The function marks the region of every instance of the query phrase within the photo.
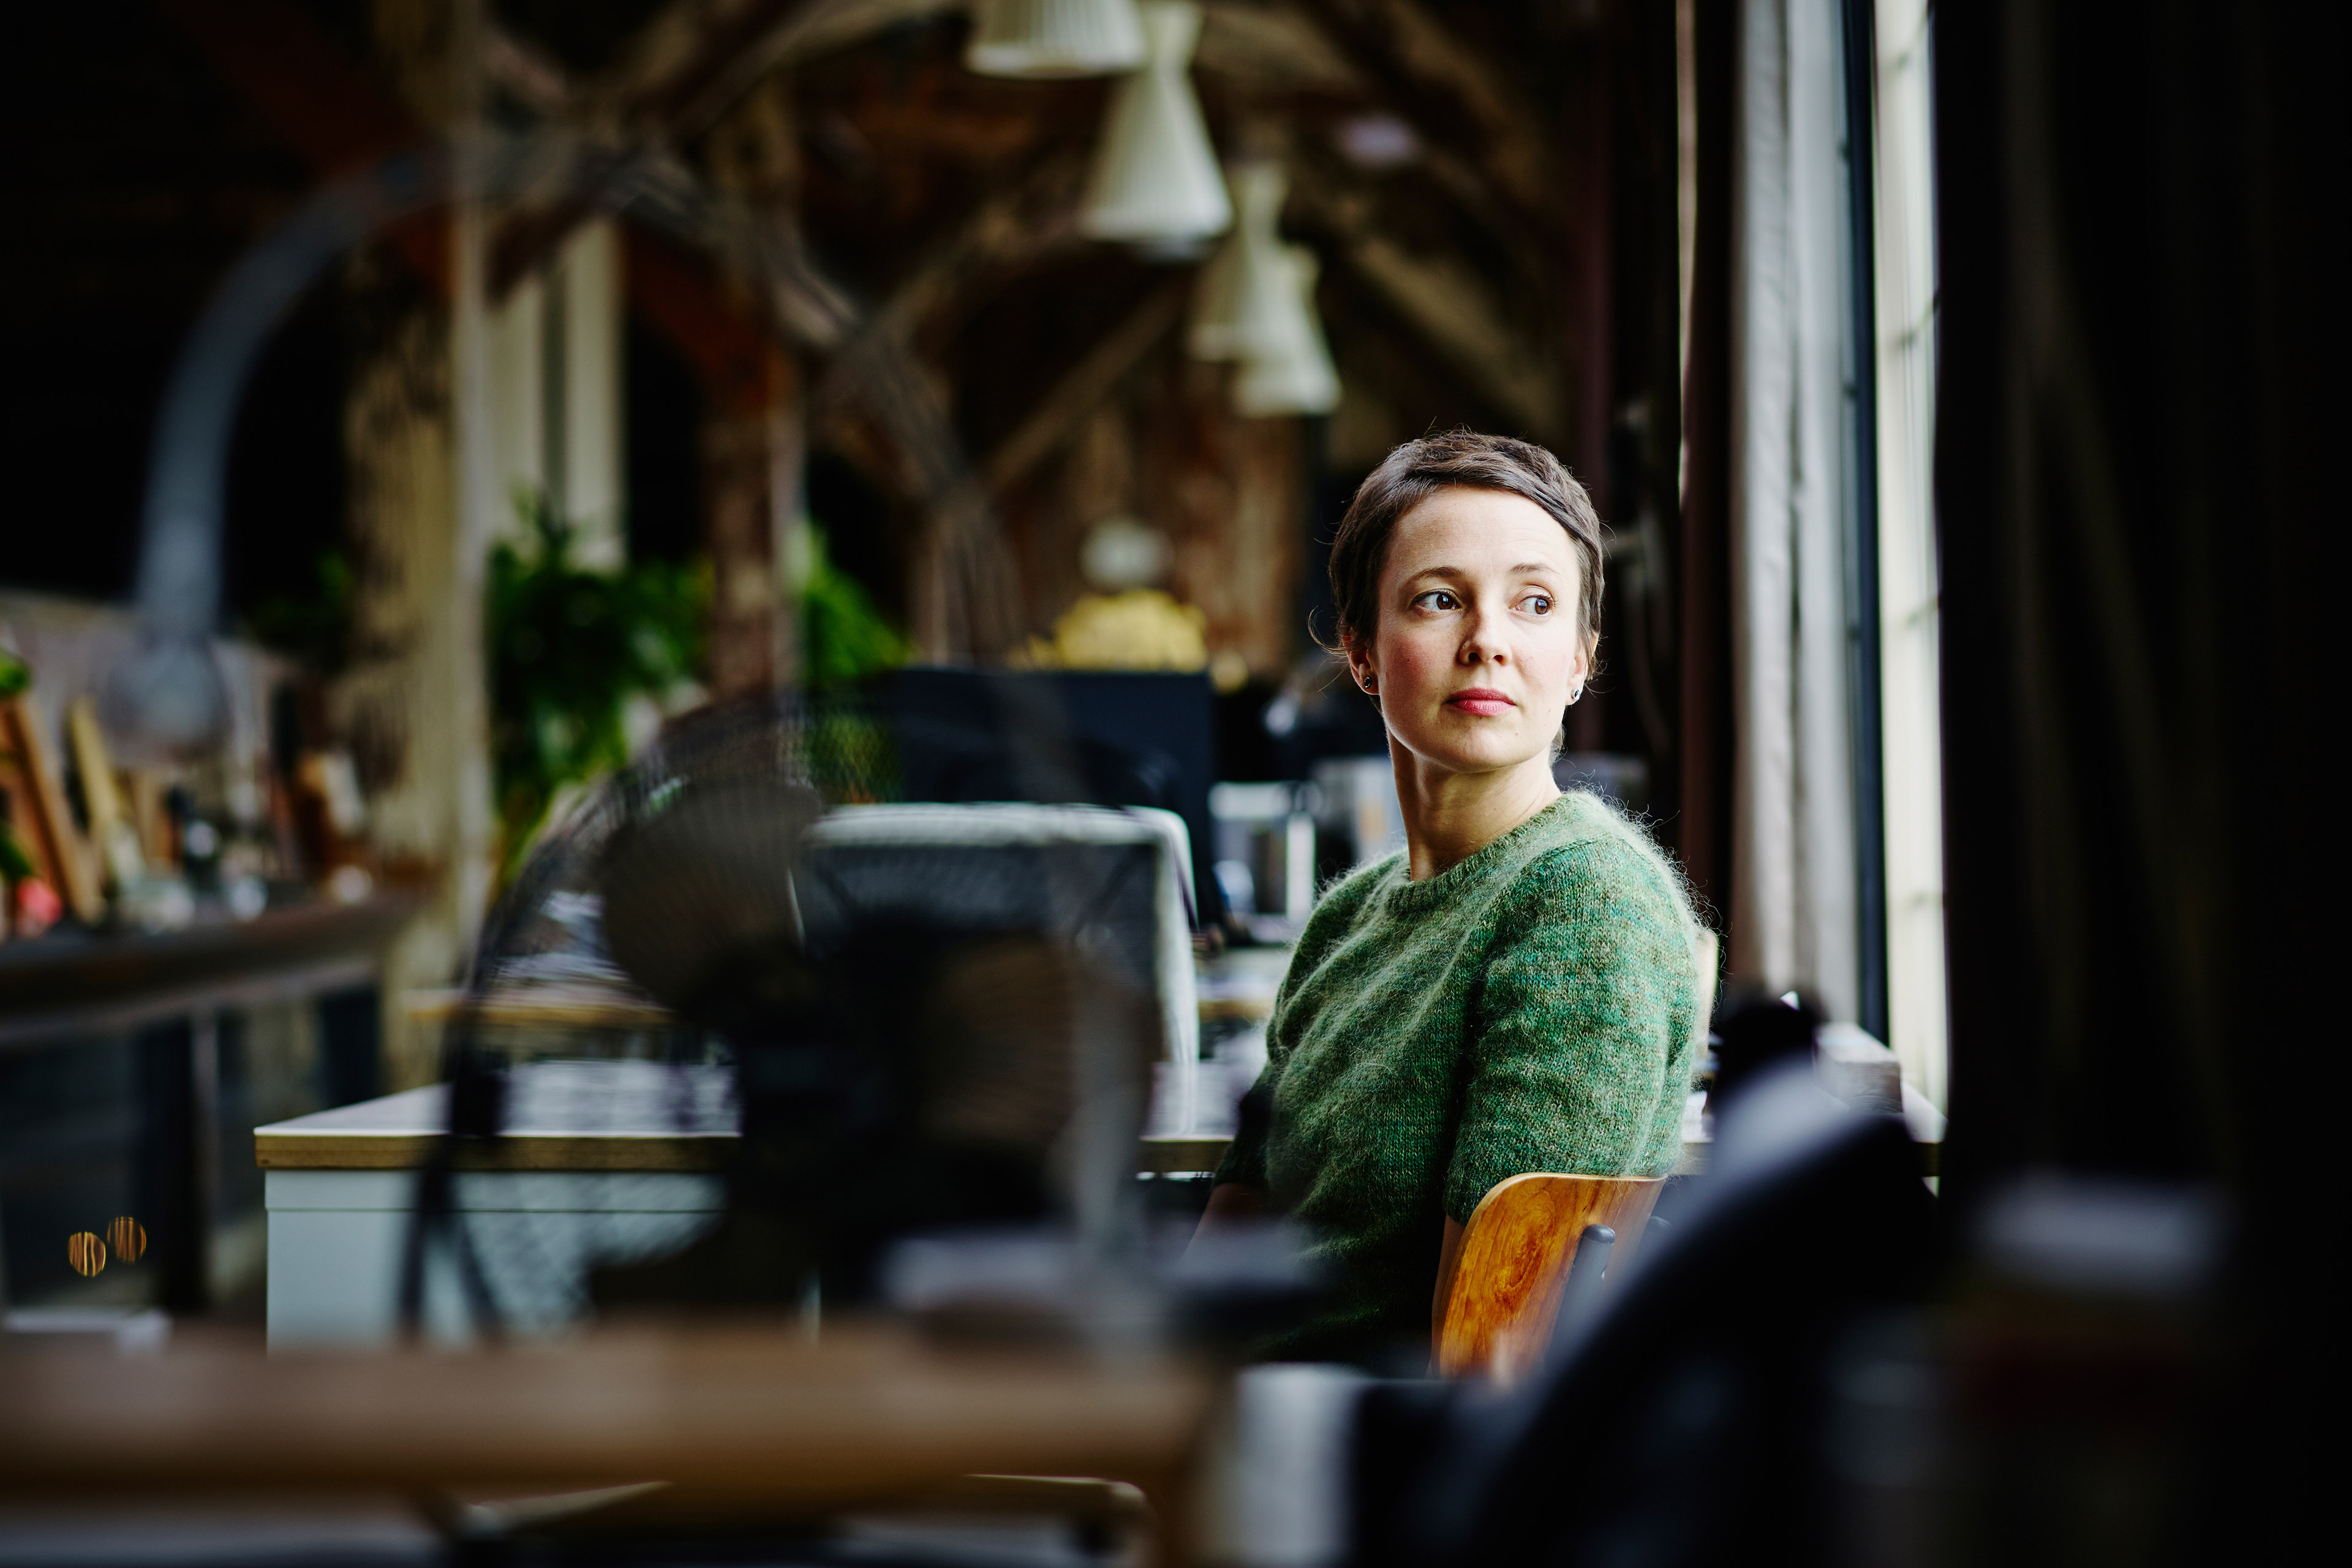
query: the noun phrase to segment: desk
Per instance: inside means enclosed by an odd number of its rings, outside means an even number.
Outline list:
[[[457,1200],[502,1309],[520,1331],[546,1333],[568,1327],[583,1312],[588,1269],[676,1249],[712,1224],[724,1206],[723,1162],[737,1135],[728,1068],[611,1060],[534,1062],[509,1076],[507,1137],[463,1153]],[[436,1085],[256,1129],[256,1159],[265,1173],[268,1221],[268,1328],[270,1345],[389,1342],[415,1200],[415,1170],[446,1132],[446,1088]],[[462,1339],[466,1316],[451,1271],[440,1265],[427,1270],[426,1322],[438,1336]]]
[[[625,1061],[541,1061],[516,1068],[509,1091],[508,1136],[463,1154],[457,1194],[505,1300],[518,1300],[522,1326],[551,1331],[573,1322],[584,1304],[576,1294],[589,1267],[684,1246],[724,1207],[720,1172],[737,1134],[727,1068]],[[395,1329],[394,1308],[414,1200],[414,1173],[446,1132],[446,1087],[432,1086],[256,1129],[254,1147],[267,1183],[269,1342],[274,1345],[388,1342]],[[1228,1141],[1221,1137],[1147,1137],[1138,1153],[1139,1173],[1180,1175],[1213,1171]],[[428,1287],[427,1321],[451,1338],[462,1337],[463,1312],[452,1281],[435,1269]]]

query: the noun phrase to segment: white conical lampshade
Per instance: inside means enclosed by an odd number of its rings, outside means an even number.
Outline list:
[[[1145,60],[1145,38],[1133,0],[981,0],[966,56],[967,68],[978,73],[1013,78],[1059,78],[1106,75],[1132,70]]]
[[[1232,208],[1187,68],[1202,18],[1198,5],[1149,0],[1138,7],[1147,38],[1146,64],[1115,89],[1078,226],[1093,237],[1161,246],[1194,244],[1223,231],[1232,222]]]
[[[1222,244],[1200,271],[1195,283],[1188,344],[1192,356],[1207,362],[1233,359],[1239,354],[1236,316],[1243,231],[1237,226],[1235,233]]]
[[[1244,417],[1326,414],[1337,405],[1339,384],[1312,300],[1318,267],[1313,252],[1304,247],[1287,247],[1279,251],[1280,289],[1259,298],[1244,298],[1243,336],[1245,363],[1234,387],[1235,410]]]
[[[1230,237],[1201,272],[1196,286],[1188,347],[1195,358],[1212,361],[1243,358],[1250,350],[1244,340],[1244,298],[1283,286],[1277,224],[1286,191],[1286,178],[1277,165],[1248,163],[1235,169],[1231,179],[1237,221]]]

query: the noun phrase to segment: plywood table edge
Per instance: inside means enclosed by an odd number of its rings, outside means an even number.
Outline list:
[[[1139,1143],[1138,1172],[1157,1174],[1190,1174],[1213,1172],[1230,1143],[1230,1137],[1223,1135],[1179,1134],[1145,1136]]]
[[[551,987],[551,994],[491,992],[473,1003],[475,1021],[495,1026],[555,1026],[643,1029],[670,1029],[684,1026],[683,1018],[656,1005],[636,999],[597,995],[591,987],[571,989]],[[445,1023],[467,1002],[467,992],[455,988],[404,991],[400,1003],[404,1015],[415,1023]]]
[[[1691,1176],[1704,1174],[1708,1167],[1713,1140],[1693,1140],[1683,1142],[1677,1163],[1669,1174],[1676,1176]],[[1919,1173],[1927,1179],[1940,1175],[1942,1142],[1914,1140],[1914,1146],[1919,1163]]]
[[[511,1133],[493,1142],[460,1150],[457,1163],[464,1169],[507,1171],[602,1172],[716,1171],[738,1139],[737,1133],[581,1134]],[[446,1133],[378,1131],[276,1133],[262,1131],[256,1134],[256,1163],[265,1170],[367,1170],[414,1169],[423,1164]]]

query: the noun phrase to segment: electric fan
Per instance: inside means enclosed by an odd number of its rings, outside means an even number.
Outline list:
[[[854,710],[782,696],[719,706],[683,721],[545,837],[492,914],[446,1043],[451,1135],[422,1176],[402,1306],[411,1331],[421,1323],[428,1255],[446,1243],[478,1331],[553,1328],[588,1310],[644,1305],[794,1310],[816,1291],[828,1304],[874,1301],[891,1245],[908,1237],[1045,1226],[1100,1268],[1135,1253],[1134,1158],[1156,1058],[1189,1049],[1193,1003],[1183,898],[1190,861],[1181,820],[1164,813],[1069,805],[887,804],[888,744]],[[470,1164],[557,1095],[567,1128],[734,1136],[709,1204],[657,1203],[667,1220],[619,1219],[503,1200]],[[667,1019],[578,1061],[576,1037],[520,1039],[504,1024],[518,995],[562,990]]]

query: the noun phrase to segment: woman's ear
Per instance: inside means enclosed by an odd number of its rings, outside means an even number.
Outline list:
[[[1370,695],[1378,696],[1377,668],[1370,657],[1370,647],[1361,639],[1342,634],[1342,653],[1347,660],[1351,677],[1360,689]]]

